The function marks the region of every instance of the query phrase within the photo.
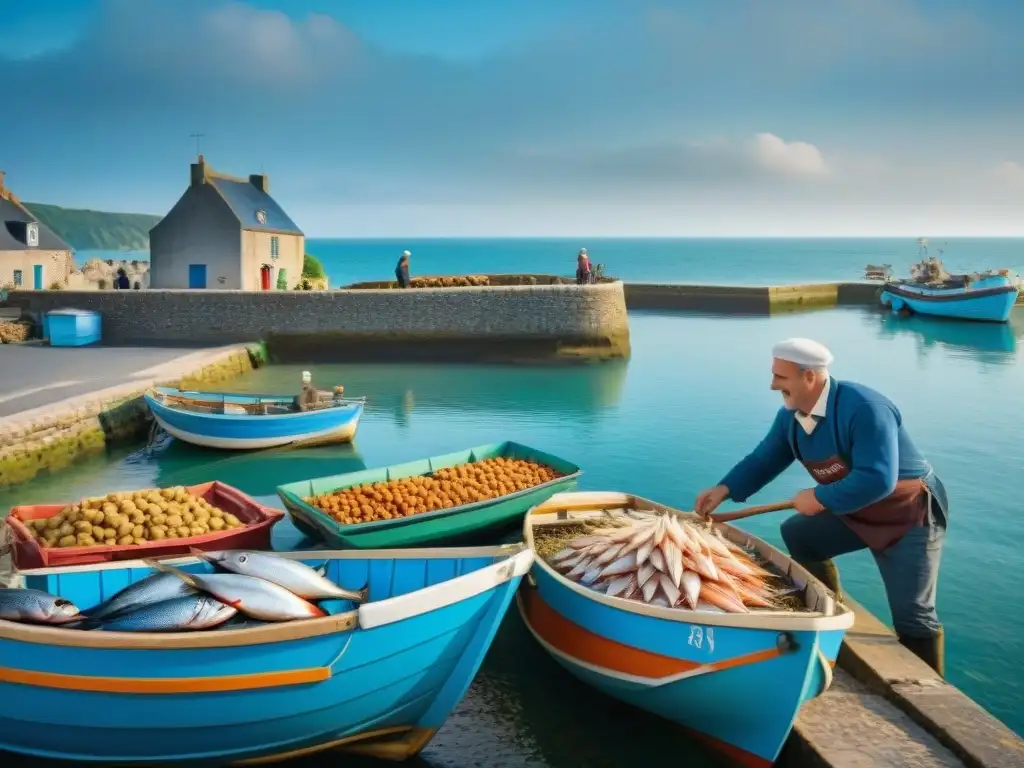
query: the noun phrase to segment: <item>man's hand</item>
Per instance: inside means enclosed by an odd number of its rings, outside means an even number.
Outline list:
[[[718,485],[710,489],[703,491],[697,496],[695,504],[695,512],[702,517],[708,518],[723,501],[728,498],[730,491],[725,485]]]
[[[812,516],[817,514],[824,510],[824,506],[818,501],[814,493],[814,489],[804,489],[795,495],[792,500],[794,508],[799,514],[806,516]]]

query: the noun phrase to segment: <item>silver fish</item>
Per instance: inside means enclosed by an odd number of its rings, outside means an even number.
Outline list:
[[[660,594],[651,599],[649,604],[663,607],[671,607],[670,603],[664,594]]]
[[[238,613],[237,609],[223,603],[207,594],[196,593],[165,600],[140,607],[132,611],[122,613],[102,622],[100,628],[105,631],[134,632],[160,632],[194,630],[200,630],[218,626]]]
[[[635,552],[630,552],[604,567],[601,575],[608,576],[616,576],[625,574],[636,570],[637,566],[637,556]]]
[[[682,555],[680,551],[670,539],[666,539],[662,545],[662,551],[664,555],[667,571],[672,578],[674,585],[679,588],[683,572]]]
[[[590,585],[597,581],[600,576],[603,569],[600,565],[594,564],[589,567],[580,580],[584,585]]]
[[[642,587],[658,570],[649,562],[642,565],[638,571],[638,584]]]
[[[566,574],[568,578],[575,580],[579,580],[588,569],[590,566],[590,558],[585,558],[579,562]]]
[[[567,547],[561,550],[551,557],[551,563],[558,563],[568,559],[578,554],[575,548]]]
[[[679,601],[680,591],[673,582],[672,577],[665,573],[661,573],[657,576],[661,588],[668,600],[670,606],[674,605]]]
[[[595,559],[595,564],[602,565],[609,563],[615,560],[619,552],[626,544],[611,544],[608,549],[607,549]]]
[[[158,572],[124,588],[99,605],[83,612],[91,619],[106,619],[133,609],[161,601],[192,594],[196,591],[173,574]]]
[[[57,625],[78,622],[84,618],[77,607],[72,602],[40,590],[31,589],[1,588],[0,593],[0,619],[10,621]]]
[[[659,578],[655,577],[651,577],[641,588],[642,594],[644,601],[650,603],[659,586]]]
[[[298,561],[282,558],[269,553],[237,550],[216,552],[192,552],[197,556],[235,574],[255,577],[279,585],[295,595],[308,600],[337,599],[361,603],[366,602],[368,592],[366,588],[359,591],[344,589],[323,576],[315,569]]]
[[[665,572],[667,569],[664,556],[660,549],[651,550],[649,561],[658,571]]]
[[[598,536],[589,535],[576,538],[569,543],[569,546],[578,549],[582,549],[602,541],[602,537]]]
[[[578,552],[575,550],[570,550],[573,554],[573,555],[565,559],[553,563],[556,569],[564,571],[568,571],[570,570],[582,562],[588,559],[588,555],[583,552]]]
[[[327,615],[321,608],[296,595],[279,585],[253,576],[232,573],[224,574],[191,574],[155,561],[143,560],[146,564],[157,570],[173,573],[195,589],[206,592],[250,617],[270,621],[284,621],[296,619],[321,617]]]
[[[629,591],[634,580],[633,574],[626,574],[611,581],[606,592],[609,596],[616,596],[621,595]]]
[[[682,575],[681,582],[681,586],[684,599],[691,609],[696,609],[699,601],[699,597],[701,589],[701,579],[699,574],[689,570],[685,570]]]

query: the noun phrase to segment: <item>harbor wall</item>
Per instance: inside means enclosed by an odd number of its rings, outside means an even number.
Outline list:
[[[274,361],[386,360],[400,355],[403,360],[586,360],[629,357],[628,317],[621,281],[581,286],[570,284],[419,288],[414,290],[366,289],[323,291],[150,290],[142,291],[11,291],[7,303],[38,321],[46,311],[68,307],[101,312],[103,343],[114,345],[141,344],[219,344],[264,341]]]
[[[186,355],[155,370],[152,377],[89,393],[0,418],[0,488],[29,481],[44,471],[57,471],[83,458],[103,452],[109,446],[143,439],[150,425],[148,409],[141,394],[150,386],[161,385],[194,388],[229,380],[260,365],[264,359],[260,346],[224,348]]]
[[[749,286],[681,284],[625,283],[625,298],[628,309],[678,310],[732,314],[748,314],[757,315],[840,306],[870,306],[878,304],[879,283],[819,283],[773,286]]]

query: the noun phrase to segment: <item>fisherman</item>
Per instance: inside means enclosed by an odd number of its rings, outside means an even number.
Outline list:
[[[832,378],[827,370],[834,357],[821,343],[796,337],[774,345],[771,389],[780,392],[784,401],[763,441],[715,486],[697,496],[696,511],[706,518],[727,498],[741,503],[772,481],[795,460],[801,463],[818,485],[795,494],[792,501],[796,513],[781,524],[781,534],[791,556],[840,597],[839,575],[832,557],[870,548],[884,581],[898,641],[944,676],[944,639],[935,604],[939,563],[947,526],[948,501],[945,488],[904,427],[902,415],[893,403],[869,387]]]
[[[300,392],[294,399],[294,406],[297,410],[306,411],[315,408],[319,401],[319,394],[317,389],[311,384],[311,373],[308,371],[302,371],[302,386]]]
[[[409,265],[409,260],[411,256],[411,252],[405,249],[396,267],[395,274],[400,288],[409,288],[410,284]]]
[[[131,285],[129,278],[127,277],[126,270],[122,267],[117,270],[117,277],[115,281],[115,289],[123,290],[130,289]]]

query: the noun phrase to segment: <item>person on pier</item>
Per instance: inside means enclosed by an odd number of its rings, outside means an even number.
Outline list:
[[[839,575],[833,557],[869,548],[881,573],[899,642],[944,676],[944,637],[935,606],[938,571],[947,526],[948,502],[945,488],[906,430],[901,413],[891,401],[866,386],[831,378],[827,368],[834,358],[829,350],[813,340],[796,338],[781,342],[772,349],[772,390],[781,392],[783,402],[764,440],[714,487],[699,494],[695,511],[706,518],[727,498],[741,503],[767,485],[795,461],[801,462],[817,485],[801,491],[792,499],[796,513],[781,524],[781,535],[792,557],[840,597]]]
[[[411,255],[410,251],[405,250],[400,258],[395,271],[396,278],[400,288],[410,288],[410,283],[409,262]]]
[[[591,266],[588,254],[586,248],[581,248],[577,257],[577,261],[576,280],[577,284],[585,284],[591,282]]]

